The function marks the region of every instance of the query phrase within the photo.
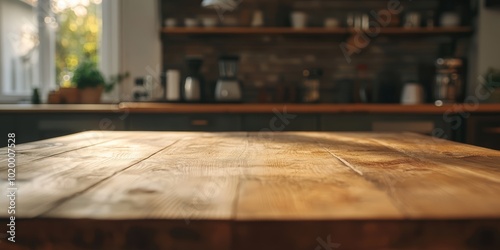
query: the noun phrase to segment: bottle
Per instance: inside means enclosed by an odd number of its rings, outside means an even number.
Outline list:
[[[146,75],[148,76],[144,77],[144,88],[146,89],[147,95],[147,100],[145,101],[150,101],[154,100],[155,92],[155,85],[153,77],[150,75]],[[156,91],[160,92],[159,90]]]
[[[368,68],[366,64],[361,64],[357,66],[357,75],[355,87],[355,94],[354,99],[356,103],[369,103],[373,101],[373,90],[370,77],[369,78],[368,72]]]
[[[39,90],[38,88],[34,88],[33,91],[31,99],[31,103],[34,104],[41,104],[40,93],[39,95]]]
[[[320,79],[323,73],[324,72],[320,69],[307,69],[303,71],[303,75],[304,77],[302,89],[303,89],[302,102],[307,103],[312,103],[319,102],[320,100]]]
[[[353,103],[353,99],[354,95],[353,95],[356,76],[356,70],[354,66],[348,65],[339,65],[337,72],[334,77],[334,82],[335,86],[334,89],[334,93],[332,103]]]
[[[135,81],[135,85],[133,91],[133,97],[134,101],[139,101],[137,102],[143,101],[147,101],[149,98],[148,90],[147,89],[144,85],[144,78],[136,78]]]

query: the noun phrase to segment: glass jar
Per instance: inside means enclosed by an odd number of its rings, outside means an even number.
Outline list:
[[[319,102],[320,100],[320,80],[323,73],[324,72],[320,69],[307,69],[303,71],[303,75],[304,77],[302,87],[303,92],[302,97],[302,102],[307,103],[312,103]]]

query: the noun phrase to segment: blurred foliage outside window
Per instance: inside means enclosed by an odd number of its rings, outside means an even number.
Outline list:
[[[56,71],[57,81],[60,86],[65,87],[73,86],[71,80],[74,72],[77,67],[82,61],[89,60],[97,64],[99,60],[99,47],[102,23],[101,14],[101,4],[102,0],[52,0],[52,6],[53,10],[56,14],[58,23],[58,30],[56,36]]]

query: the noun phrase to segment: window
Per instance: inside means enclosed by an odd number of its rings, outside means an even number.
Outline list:
[[[0,72],[1,94],[11,96],[24,96],[29,95],[30,90],[35,84],[38,78],[38,47],[39,43],[38,36],[37,19],[34,13],[34,3],[28,1],[12,0],[0,0],[0,55],[1,65]]]
[[[99,60],[100,30],[102,30],[101,19],[101,0],[52,0],[53,9],[55,13],[58,27],[56,35],[56,56],[55,60],[56,70],[56,80],[59,85],[66,87],[71,86],[71,80],[72,74],[80,62],[84,60],[90,60],[98,64]]]
[[[100,58],[111,57],[117,57],[119,52],[114,48],[104,52],[100,50],[112,47],[111,42],[116,42],[118,34],[114,31],[110,31],[111,27],[116,28],[118,21],[117,17],[118,1],[86,0],[0,0],[0,31],[2,35],[0,39],[0,102],[12,102],[29,96],[33,88],[39,87],[42,99],[46,96],[49,91],[60,86],[69,86],[73,72],[79,63],[83,60],[89,59],[99,64],[107,76],[110,70],[117,69],[116,65],[110,66],[109,63],[117,63],[117,59],[100,60]],[[102,20],[102,12],[106,12],[106,18]],[[109,30],[103,33],[103,28]]]

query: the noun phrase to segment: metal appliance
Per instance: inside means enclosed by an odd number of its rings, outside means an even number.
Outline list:
[[[223,56],[219,58],[219,78],[216,84],[215,93],[215,100],[221,102],[237,102],[241,101],[242,97],[242,92],[240,83],[237,78],[237,74],[239,57],[235,56]]]
[[[184,101],[189,102],[198,102],[202,101],[203,91],[203,78],[200,71],[203,61],[200,57],[191,57],[187,58],[188,74],[184,82],[183,89],[182,88],[183,97]]]

